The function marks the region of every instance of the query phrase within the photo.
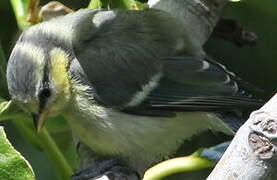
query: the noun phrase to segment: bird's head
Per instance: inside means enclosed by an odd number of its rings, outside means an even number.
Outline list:
[[[53,45],[54,44],[49,45],[49,42],[39,42],[42,41],[46,41],[48,38],[42,38],[40,34],[33,35],[31,40],[23,35],[16,44],[9,58],[7,69],[7,79],[9,92],[14,102],[16,103],[26,111],[32,114],[38,132],[43,126],[45,118],[49,115],[56,115],[62,113],[65,109],[70,98],[70,85],[68,69],[69,55],[63,48]]]

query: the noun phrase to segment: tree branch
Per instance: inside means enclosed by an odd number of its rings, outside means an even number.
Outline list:
[[[154,8],[166,11],[180,20],[183,24],[185,37],[187,40],[188,47],[187,52],[189,52],[193,55],[199,56],[206,55],[202,49],[202,48],[205,43],[210,36],[220,16],[220,13],[225,4],[229,1],[227,0],[149,0],[148,4],[150,8]]]
[[[221,159],[212,172],[208,178],[208,180],[220,180],[224,179],[241,180],[241,179],[246,180],[267,180],[276,179],[276,168],[277,163],[276,159],[277,141],[276,143],[277,135],[277,93],[271,100],[266,103],[263,107],[256,111],[252,112],[249,119],[246,122],[239,130],[228,148]]]
[[[242,47],[246,45],[251,46],[255,46],[257,41],[258,37],[254,32],[248,30],[238,23],[236,20],[230,19],[221,18],[217,24],[213,32],[213,35],[217,37],[233,43],[237,46],[240,47]]]

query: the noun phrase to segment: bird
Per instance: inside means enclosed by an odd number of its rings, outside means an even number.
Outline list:
[[[94,178],[107,172],[113,172],[115,176],[119,174],[128,179],[139,179],[149,166],[171,156],[180,147],[183,142],[196,134],[210,129],[214,131],[230,134],[234,134],[234,129],[241,121],[241,112],[259,107],[262,103],[249,92],[247,84],[201,50],[195,50],[184,31],[184,26],[174,17],[164,11],[151,9],[142,11],[122,10],[102,10],[82,9],[30,27],[22,32],[11,53],[7,67],[7,77],[8,89],[13,102],[31,115],[38,132],[42,128],[47,117],[62,115],[67,121],[82,146],[93,154],[91,162],[95,171],[91,176],[78,173],[74,177],[78,179]],[[134,170],[136,177],[130,177],[122,171],[123,167]]]

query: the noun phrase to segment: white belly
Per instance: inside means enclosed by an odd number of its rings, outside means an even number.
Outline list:
[[[84,111],[76,117],[76,113],[65,115],[66,118],[74,131],[81,140],[96,152],[109,155],[119,155],[127,159],[129,163],[135,166],[139,164],[148,164],[156,162],[168,156],[176,151],[178,147],[182,144],[183,140],[187,139],[199,132],[209,129],[215,129],[226,133],[231,132],[218,118],[215,114],[203,112],[188,112],[178,113],[176,117],[165,118],[161,117],[152,117],[132,115],[127,114],[94,105],[94,109],[90,111]]]

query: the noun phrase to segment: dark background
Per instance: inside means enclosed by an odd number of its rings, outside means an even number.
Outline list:
[[[237,75],[243,79],[265,90],[264,98],[269,98],[276,92],[277,88],[276,79],[277,75],[277,11],[276,0],[245,0],[235,3],[229,3],[223,11],[223,17],[235,19],[240,22],[240,24],[257,34],[259,38],[256,47],[246,47],[240,48],[231,43],[212,36],[205,46],[206,51],[217,60],[226,66]],[[25,140],[13,127],[10,122],[5,122],[4,126],[10,140],[17,150],[19,150],[30,162],[36,174],[38,180],[44,180],[55,179],[55,175],[44,154],[34,148],[29,144]],[[8,0],[0,0],[0,39],[5,52],[6,57],[8,57],[18,34],[20,33],[17,28],[14,15],[12,9]],[[89,0],[81,0],[75,1],[71,0],[63,0],[64,4],[74,9],[87,6]],[[42,1],[41,4],[43,4],[48,1]]]

